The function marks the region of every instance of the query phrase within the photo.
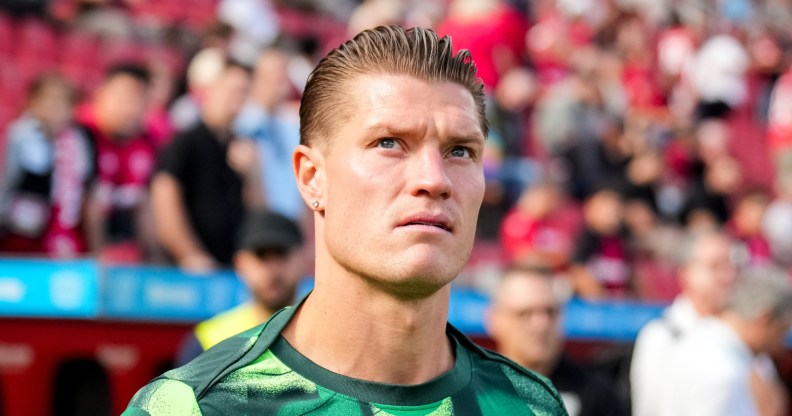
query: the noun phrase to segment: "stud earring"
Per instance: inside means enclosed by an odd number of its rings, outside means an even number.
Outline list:
[[[313,201],[312,204],[311,204],[314,209],[317,209],[319,206],[319,202],[317,201]]]

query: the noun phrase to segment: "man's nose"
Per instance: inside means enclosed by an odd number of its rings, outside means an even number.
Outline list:
[[[411,163],[405,173],[408,176],[412,194],[416,196],[425,195],[434,198],[441,198],[445,199],[451,197],[452,184],[447,172],[446,161],[439,149],[425,147],[415,154]]]

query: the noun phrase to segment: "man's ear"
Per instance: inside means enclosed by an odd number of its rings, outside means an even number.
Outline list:
[[[325,206],[325,187],[324,156],[317,148],[313,148],[303,145],[298,145],[295,149],[293,155],[293,165],[297,182],[298,189],[305,203],[313,210],[323,210]]]

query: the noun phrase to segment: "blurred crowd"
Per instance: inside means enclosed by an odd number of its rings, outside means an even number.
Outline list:
[[[680,242],[688,233],[711,229],[724,230],[735,239],[731,259],[739,265],[792,267],[792,22],[792,7],[782,0],[569,0],[312,1],[206,0],[185,7],[177,0],[61,0],[5,2],[0,17],[0,59],[11,64],[0,69],[0,120],[4,133],[0,202],[0,251],[66,257],[91,253],[108,262],[172,263],[199,272],[229,266],[243,213],[265,206],[311,229],[307,213],[293,183],[290,151],[299,140],[298,105],[303,85],[317,58],[360,30],[382,24],[422,25],[452,36],[454,47],[470,49],[489,97],[488,116],[492,129],[485,160],[487,190],[480,216],[478,241],[471,264],[472,285],[486,285],[487,266],[511,264],[547,268],[566,278],[575,294],[588,298],[632,298],[669,301],[679,293]]]

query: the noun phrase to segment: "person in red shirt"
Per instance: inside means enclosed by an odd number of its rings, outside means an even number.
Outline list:
[[[438,26],[438,34],[452,36],[455,50],[468,49],[476,61],[478,74],[489,91],[493,90],[503,74],[519,65],[525,57],[525,36],[527,29],[527,20],[517,11],[503,0],[487,0],[475,2],[455,1],[451,3],[449,17]]]
[[[78,111],[77,119],[93,142],[96,160],[96,178],[88,212],[90,246],[93,251],[101,254],[106,260],[128,262],[139,262],[154,245],[147,206],[148,194],[147,187],[155,162],[155,147],[144,131],[144,120],[147,108],[150,77],[144,68],[133,65],[121,65],[110,69],[92,101],[82,106]]]
[[[561,197],[559,189],[553,184],[545,182],[534,185],[527,189],[520,198],[515,208],[508,213],[501,226],[501,244],[510,262],[518,264],[528,264],[556,269],[563,268],[568,260],[571,249],[571,238],[568,233],[554,217],[561,207]]]

